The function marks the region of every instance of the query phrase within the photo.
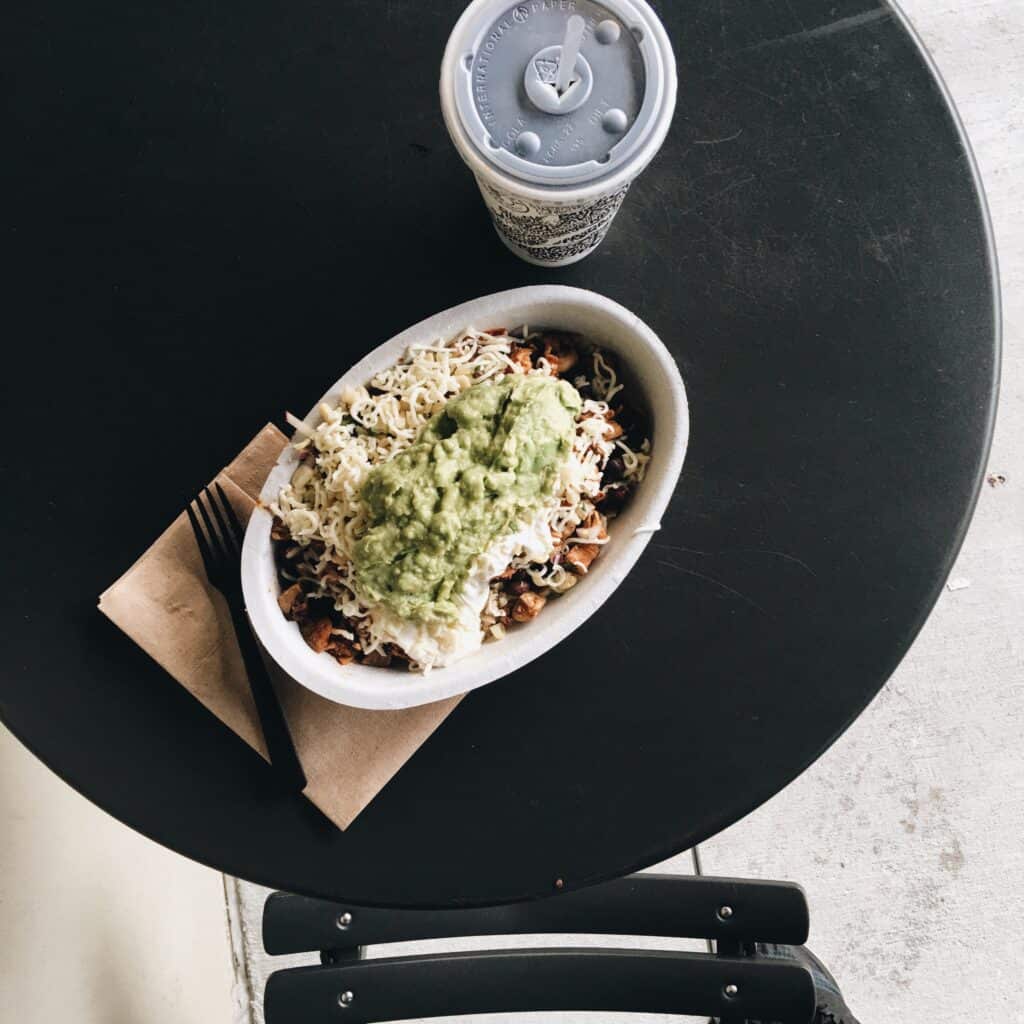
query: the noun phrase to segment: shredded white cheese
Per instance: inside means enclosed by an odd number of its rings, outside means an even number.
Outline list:
[[[591,390],[598,398],[586,400],[577,419],[574,444],[548,504],[515,534],[501,538],[480,556],[460,596],[457,620],[450,624],[408,622],[381,605],[374,607],[359,599],[353,581],[352,552],[366,525],[359,493],[369,471],[411,444],[430,419],[454,396],[474,385],[508,372],[538,374],[551,372],[545,361],[527,371],[509,355],[517,339],[468,328],[451,340],[410,347],[402,361],[378,373],[367,385],[343,388],[335,404],[320,403],[321,422],[313,428],[289,415],[304,460],[271,507],[304,551],[299,579],[308,583],[311,598],[331,598],[335,609],[355,625],[365,654],[396,643],[421,670],[448,664],[478,649],[487,632],[499,639],[492,625],[501,614],[490,582],[508,567],[526,570],[535,583],[561,593],[577,582],[561,565],[545,566],[557,549],[595,509],[605,463],[617,451],[622,455],[625,480],[641,480],[649,458],[649,444],[635,453],[620,440],[609,439],[610,402],[623,386],[597,349],[592,354]],[[594,533],[580,538],[587,543],[608,543]]]

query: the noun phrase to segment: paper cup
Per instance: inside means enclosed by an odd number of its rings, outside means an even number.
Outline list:
[[[505,0],[474,0],[453,29],[443,58],[440,81],[441,104],[446,126],[459,154],[472,170],[500,238],[518,256],[537,265],[556,266],[577,262],[601,243],[633,180],[643,171],[663,143],[674,111],[676,91],[675,61],[667,34],[651,8],[641,0],[533,0],[511,5]],[[575,32],[580,46],[575,53],[572,38]],[[572,74],[560,75],[571,62]]]

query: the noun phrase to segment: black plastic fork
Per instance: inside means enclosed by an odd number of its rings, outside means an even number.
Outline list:
[[[214,484],[215,496],[207,486],[186,509],[205,567],[209,582],[226,598],[271,762],[288,790],[301,791],[306,786],[306,778],[300,763],[281,707],[247,619],[241,586],[240,567],[243,529],[226,494],[219,484]]]

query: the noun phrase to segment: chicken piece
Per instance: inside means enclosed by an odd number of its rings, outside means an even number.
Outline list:
[[[513,620],[520,623],[524,623],[532,620],[537,616],[546,603],[547,598],[543,595],[534,591],[529,591],[519,596],[514,605],[511,614]]]
[[[577,364],[579,357],[577,352],[573,347],[554,335],[544,335],[543,340],[543,357],[547,362],[556,376],[562,376]]]
[[[346,665],[352,662],[355,657],[355,653],[349,643],[341,637],[333,636],[332,637],[326,649],[341,665]]]
[[[527,373],[533,369],[532,356],[532,352],[530,348],[521,346],[513,346],[510,352],[509,357],[513,363],[517,364],[523,371]]]
[[[301,584],[297,582],[282,591],[277,600],[283,614],[288,618],[292,618],[295,612],[299,610],[298,606],[304,604],[303,594]]]
[[[596,535],[595,539],[600,540],[607,539],[606,520],[604,516],[595,509],[587,517],[581,524],[580,529],[585,530],[592,535],[596,527]]]
[[[330,617],[324,617],[300,624],[300,630],[308,646],[317,653],[321,653],[327,649],[331,639],[332,623]]]
[[[555,550],[559,551],[563,548],[565,543],[575,532],[577,528],[571,522],[560,531],[553,528],[550,531]]]
[[[624,432],[622,427],[618,422],[613,419],[607,419],[604,431],[604,437],[608,440],[613,440],[622,436]]]
[[[585,575],[589,570],[590,565],[600,553],[601,545],[595,544],[576,544],[569,546],[564,558],[564,562],[569,569],[578,575]]]

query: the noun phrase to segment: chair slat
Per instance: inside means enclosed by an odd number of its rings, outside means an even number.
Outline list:
[[[466,1014],[575,1010],[721,1016],[736,1019],[770,1020],[790,1024],[808,1024],[816,1010],[813,983],[809,971],[801,965],[677,952],[586,948],[468,952],[354,961],[337,966],[295,968],[274,973],[267,982],[264,1006],[266,1024],[339,1024],[354,1024]]]
[[[735,942],[770,942],[797,945],[806,942],[809,926],[808,906],[802,888],[792,883],[642,874],[533,902],[499,907],[434,911],[370,908],[279,893],[271,894],[264,907],[263,938],[266,951],[272,955],[416,940],[470,936],[545,933],[583,933],[705,938]]]

